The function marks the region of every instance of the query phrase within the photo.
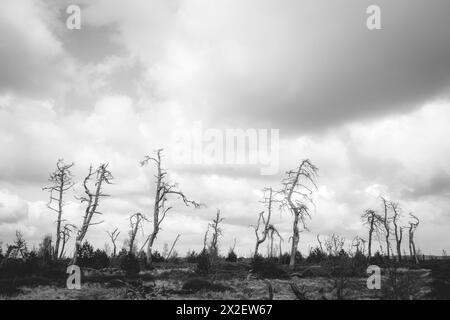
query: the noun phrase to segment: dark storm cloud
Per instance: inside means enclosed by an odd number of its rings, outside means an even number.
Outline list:
[[[276,9],[272,19],[263,19],[258,10],[247,12],[248,21],[255,33],[243,30],[249,40],[259,32],[265,33],[252,49],[242,49],[248,60],[241,75],[225,72],[216,79],[217,83],[211,88],[218,90],[211,107],[219,113],[218,118],[224,118],[229,122],[263,123],[271,127],[283,127],[283,133],[312,130],[355,120],[394,113],[403,113],[418,107],[424,102],[449,93],[450,67],[450,2],[438,0],[430,1],[364,1],[301,1],[287,6],[283,3],[284,12],[278,16]],[[374,2],[381,7],[382,30],[369,31],[366,27],[366,8]],[[241,41],[240,36],[236,34],[237,42]]]
[[[59,84],[67,75],[68,65],[64,58],[60,43],[51,31],[49,26],[54,22],[54,17],[40,2],[12,1],[6,1],[0,12],[0,93],[11,92],[33,96],[40,96],[50,93],[54,94],[58,92]]]
[[[442,171],[442,172],[430,178],[427,182],[415,185],[413,190],[405,191],[404,194],[406,197],[418,199],[418,198],[430,196],[445,197],[450,197],[450,175],[447,173]]]

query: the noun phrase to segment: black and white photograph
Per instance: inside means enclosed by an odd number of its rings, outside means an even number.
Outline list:
[[[275,300],[290,300],[289,306],[311,300],[450,300],[450,0],[0,0],[0,300],[143,300],[147,303],[174,303],[166,312],[180,316],[246,315],[251,319],[281,311]]]

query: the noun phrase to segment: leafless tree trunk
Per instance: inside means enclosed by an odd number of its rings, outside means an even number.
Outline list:
[[[108,164],[102,164],[94,171],[91,165],[89,172],[83,183],[85,195],[80,198],[81,203],[86,203],[86,208],[81,227],[78,231],[75,244],[74,256],[73,257],[72,264],[76,264],[77,256],[79,248],[90,226],[102,223],[104,221],[96,222],[92,222],[93,217],[96,215],[103,215],[98,210],[101,198],[109,196],[102,191],[103,184],[110,184],[113,177],[111,173],[107,168]]]
[[[47,190],[50,194],[50,198],[47,207],[51,210],[57,213],[56,228],[56,236],[55,247],[53,251],[53,257],[55,260],[59,257],[61,237],[62,235],[61,225],[63,221],[63,208],[65,204],[64,201],[64,194],[75,185],[72,178],[72,174],[70,169],[73,167],[74,163],[69,164],[65,164],[63,160],[59,159],[56,165],[56,170],[50,174],[49,181],[51,185],[43,188],[43,190]]]
[[[323,246],[321,240],[320,241],[320,236],[318,233],[316,236],[319,246],[319,247],[322,253],[323,252],[324,252]]]
[[[210,225],[211,228],[213,233],[212,232],[212,237],[210,247],[210,252],[211,256],[215,258],[218,257],[219,250],[218,247],[218,239],[222,234],[222,230],[220,226],[224,219],[220,217],[220,210],[217,210],[216,217],[212,222]]]
[[[166,257],[165,258],[167,261],[171,256],[172,252],[177,242],[181,235],[179,234],[178,234],[173,243],[170,250],[169,251]]]
[[[107,231],[107,233],[109,236],[113,245],[113,257],[116,257],[117,251],[116,241],[118,236],[120,233],[119,231],[118,233],[118,228],[116,228],[111,232]]]
[[[273,203],[278,201],[274,199],[273,194],[273,188],[266,188],[263,190],[264,194],[264,198],[262,202],[266,207],[268,211],[267,218],[264,215],[264,211],[259,214],[258,222],[256,226],[254,226],[256,238],[256,243],[255,247],[254,256],[258,256],[259,246],[267,239],[268,231],[269,233],[270,219],[271,219]],[[261,224],[263,228],[260,235],[260,230]]]
[[[62,244],[61,249],[59,255],[59,259],[62,259],[64,256],[65,251],[65,247],[70,237],[71,232],[76,229],[76,226],[72,224],[65,224],[62,229],[61,232],[61,236]]]
[[[382,203],[383,201],[384,214],[383,223],[385,231],[385,236],[386,248],[387,258],[390,259],[390,239],[389,241],[390,233],[390,226],[389,219],[390,219],[388,214],[389,204],[386,198],[382,197],[381,196]]]
[[[280,236],[279,243],[279,261],[280,265],[282,262],[282,254],[283,256],[282,247],[282,242],[283,240]]]
[[[208,245],[207,245],[209,230],[210,230],[210,226],[208,223],[207,229],[204,235],[203,244],[203,251],[201,252],[206,252]]]
[[[287,206],[294,215],[293,227],[292,244],[290,262],[290,266],[292,269],[295,265],[295,258],[298,246],[299,238],[299,229],[298,224],[301,223],[304,229],[307,230],[305,219],[310,217],[308,204],[313,204],[312,195],[312,188],[318,189],[315,182],[317,176],[318,168],[315,166],[307,159],[301,163],[297,170],[293,170],[286,172],[287,176],[283,181],[284,188],[282,192],[284,195],[282,206]]]
[[[392,219],[394,227],[394,232],[396,244],[396,248],[398,259],[400,262],[402,259],[401,249],[401,245],[403,234],[402,226],[401,228],[398,224],[398,222],[400,218],[400,209],[399,204],[391,201],[390,206],[393,212],[393,217]]]
[[[152,249],[161,225],[165,218],[167,213],[172,207],[165,207],[169,195],[177,195],[184,203],[187,207],[193,204],[194,208],[199,208],[201,204],[188,199],[183,192],[177,189],[177,184],[172,184],[166,181],[167,171],[162,166],[162,153],[163,149],[156,150],[156,157],[146,156],[144,160],[141,163],[142,167],[151,161],[155,163],[157,171],[156,178],[156,187],[153,212],[153,229],[151,233],[144,243],[144,247],[148,242],[147,253],[147,262],[151,265],[152,257]]]
[[[271,224],[268,228],[269,231],[270,247],[269,257],[272,258],[273,258],[273,248],[274,234],[276,234],[281,240],[282,238],[278,231],[275,227],[275,226]]]
[[[264,211],[263,211],[259,213],[259,217],[258,219],[257,226],[254,226],[256,238],[256,243],[255,247],[254,256],[257,256],[258,254],[259,247],[266,239],[268,231],[267,229],[268,225],[268,221],[265,219],[264,215]],[[261,221],[263,222],[264,228],[261,236],[260,238],[259,229],[261,225]]]
[[[129,242],[129,253],[133,254],[136,236],[140,227],[142,228],[143,221],[148,219],[145,216],[140,213],[136,213],[132,215],[131,215],[129,219],[130,223]]]
[[[370,258],[372,255],[372,242],[373,234],[374,230],[378,230],[380,223],[382,223],[383,219],[374,210],[368,209],[369,210],[365,210],[364,214],[361,216],[364,222],[364,224],[368,225],[369,229],[368,244],[368,257]]]
[[[409,246],[410,254],[413,258],[416,264],[420,263],[419,262],[417,255],[416,250],[414,239],[414,234],[418,226],[420,221],[416,216],[411,213],[410,214],[411,218],[415,220],[415,222],[409,222],[410,225],[409,230]]]

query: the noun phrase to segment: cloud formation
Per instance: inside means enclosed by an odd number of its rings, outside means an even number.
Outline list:
[[[47,194],[41,190],[59,158],[75,162],[74,173],[78,184],[68,196],[67,219],[79,225],[83,209],[74,197],[82,192],[80,184],[89,166],[108,162],[115,179],[108,191],[112,196],[102,204],[106,222],[88,234],[88,240],[101,248],[106,241],[106,231],[119,227],[122,243],[126,238],[129,215],[138,211],[151,216],[154,168],[138,166],[144,156],[161,147],[166,148],[165,164],[173,180],[192,198],[208,204],[207,208],[193,210],[177,204],[167,219],[156,244],[160,247],[182,233],[178,251],[199,248],[208,222],[219,207],[225,218],[223,252],[236,237],[239,254],[248,254],[254,243],[252,225],[261,209],[261,188],[270,186],[280,189],[284,171],[296,167],[301,159],[310,158],[320,169],[315,211],[309,224],[311,232],[302,234],[301,249],[305,251],[314,244],[316,234],[340,233],[349,239],[365,233],[358,216],[367,208],[379,209],[379,195],[388,195],[402,204],[405,215],[412,210],[423,222],[417,234],[419,246],[424,252],[437,253],[449,245],[450,218],[449,183],[450,130],[446,121],[450,116],[449,86],[450,74],[449,1],[378,1],[382,11],[382,30],[371,32],[365,28],[367,1],[218,1],[82,1],[82,30],[74,31],[65,30],[65,7],[69,1],[7,1],[0,15],[0,231],[4,242],[10,242],[16,229],[22,230],[31,243],[36,243],[47,233],[54,233],[54,218],[45,206]],[[206,128],[280,128],[280,171],[276,175],[263,177],[251,166],[181,166],[170,159],[171,135],[176,129],[188,128],[199,119]],[[290,237],[291,214],[277,211],[273,219],[286,240]]]

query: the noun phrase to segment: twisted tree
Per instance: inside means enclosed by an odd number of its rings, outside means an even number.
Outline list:
[[[264,216],[264,211],[259,213],[258,221],[256,226],[253,226],[255,233],[256,239],[256,243],[255,247],[254,256],[258,255],[259,246],[266,240],[268,235],[271,228],[270,221],[272,213],[273,203],[280,201],[274,198],[273,188],[264,188],[262,193],[264,193],[262,202],[267,209],[267,217]]]
[[[177,183],[171,183],[167,181],[167,170],[163,169],[162,164],[162,155],[163,149],[158,149],[155,157],[146,156],[142,162],[141,160],[141,166],[144,166],[151,162],[155,164],[157,172],[155,177],[156,179],[156,186],[153,210],[153,229],[152,231],[144,243],[143,248],[147,245],[147,262],[150,264],[152,260],[152,250],[154,243],[161,228],[161,225],[167,214],[172,208],[171,206],[167,206],[167,202],[170,196],[178,196],[188,208],[191,204],[194,208],[198,208],[203,205],[187,198],[182,191],[179,190]]]
[[[49,192],[50,196],[49,202],[47,204],[47,208],[57,213],[56,226],[56,239],[53,254],[53,259],[59,259],[60,246],[61,240],[64,234],[62,230],[61,226],[64,221],[63,216],[63,207],[65,206],[64,197],[65,193],[74,186],[73,177],[70,169],[74,166],[75,163],[65,164],[63,159],[59,159],[57,162],[55,171],[51,173],[49,179],[50,185],[43,188]]]
[[[290,266],[292,269],[295,265],[295,258],[298,246],[299,238],[299,222],[301,223],[304,230],[307,230],[305,218],[310,218],[309,204],[314,204],[312,199],[313,189],[317,189],[316,182],[318,168],[309,161],[311,160],[307,159],[302,161],[297,169],[288,171],[282,182],[284,187],[281,193],[284,195],[281,206],[289,209],[294,216],[292,242],[290,262]]]
[[[72,264],[76,264],[78,251],[82,242],[85,237],[89,227],[102,223],[104,221],[94,222],[92,221],[93,217],[102,214],[98,209],[101,197],[102,198],[110,196],[103,193],[102,187],[106,184],[110,184],[113,177],[111,173],[107,168],[108,164],[101,164],[95,171],[91,165],[89,171],[83,182],[84,191],[85,195],[79,198],[82,204],[86,204],[85,212],[83,218],[82,226],[78,230],[75,245],[74,255],[73,257]]]

